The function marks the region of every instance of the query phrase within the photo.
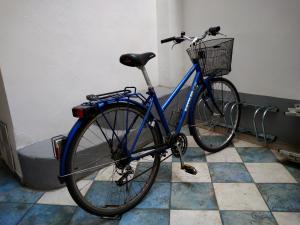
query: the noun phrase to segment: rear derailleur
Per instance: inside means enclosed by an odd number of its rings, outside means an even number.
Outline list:
[[[121,186],[127,183],[128,183],[129,180],[127,179],[134,174],[134,170],[133,169],[130,165],[128,165],[123,169],[122,173],[117,173],[122,176],[117,180],[114,182],[119,186]]]

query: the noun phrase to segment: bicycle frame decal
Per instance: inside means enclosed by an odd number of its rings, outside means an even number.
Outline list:
[[[181,113],[177,126],[175,129],[175,134],[179,133],[181,129],[183,124],[189,107],[197,85],[199,84],[199,80],[204,78],[202,76],[200,67],[198,63],[196,63],[192,65],[192,66],[188,71],[180,82],[167,99],[161,107],[159,104],[155,104],[157,110],[160,118],[162,121],[166,121],[165,117],[163,113],[179,92],[187,81],[196,70],[196,74],[193,81],[189,92],[187,96],[186,97],[182,112]],[[163,126],[167,134],[170,134],[170,130],[168,126],[168,124],[163,122]],[[202,89],[201,85],[200,84],[200,89]]]

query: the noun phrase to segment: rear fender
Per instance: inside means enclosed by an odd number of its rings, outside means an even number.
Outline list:
[[[87,118],[82,118],[78,119],[69,132],[65,143],[63,148],[62,155],[60,161],[59,178],[60,182],[64,182],[64,177],[66,174],[66,163],[67,157],[69,153],[71,150],[71,144],[75,136],[75,135]],[[100,112],[105,109],[106,106],[115,104],[120,103],[124,103],[134,105],[140,107],[144,110],[148,110],[146,106],[136,101],[129,99],[125,99],[123,100],[113,101],[97,103],[97,111]],[[152,114],[150,115],[153,119],[154,118]]]

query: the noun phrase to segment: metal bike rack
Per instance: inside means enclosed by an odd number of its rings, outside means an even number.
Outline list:
[[[223,109],[224,115],[226,112],[230,113],[230,119],[225,116],[224,118],[224,122],[226,122],[218,125],[229,128],[233,127],[234,122],[233,124],[234,117],[233,119],[233,112],[235,108],[239,105],[243,107],[250,107],[254,108],[254,111],[252,121],[253,129],[246,128],[240,127],[236,130],[239,132],[249,134],[255,136],[258,141],[262,141],[263,140],[266,144],[272,142],[276,141],[276,136],[267,133],[265,126],[265,120],[268,114],[272,112],[274,113],[279,111],[279,109],[275,106],[262,106],[253,104],[249,104],[245,102],[236,103],[232,102],[225,102]],[[208,119],[206,113],[206,104],[203,104],[203,107],[202,107],[204,119],[206,120]],[[259,125],[258,126],[259,121],[260,119],[260,129],[258,129]],[[201,104],[203,100],[202,98],[199,102]],[[261,130],[261,132],[258,131]]]
[[[238,131],[243,133],[247,133],[255,136],[258,141],[261,141],[262,138],[266,144],[272,142],[273,142],[276,140],[276,136],[269,134],[266,133],[265,124],[265,119],[268,113],[272,112],[274,113],[279,111],[279,109],[275,106],[261,106],[252,104],[244,103],[246,102],[240,104],[245,107],[254,107],[255,109],[253,116],[252,122],[253,126],[254,132],[252,130],[243,128],[239,128]],[[257,115],[261,115],[261,124],[260,122],[262,132],[260,133],[257,128],[257,121],[259,120],[259,116]]]

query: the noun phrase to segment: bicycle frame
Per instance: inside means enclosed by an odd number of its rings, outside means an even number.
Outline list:
[[[197,72],[194,78],[190,89],[187,95],[180,115],[179,120],[175,129],[175,134],[180,133],[182,127],[192,99],[193,98],[196,87],[199,85],[198,91],[202,91],[207,88],[210,96],[212,96],[210,93],[209,82],[213,77],[208,77],[204,79],[198,62],[194,63],[177,86],[162,105],[161,107],[154,89],[149,87],[148,92],[149,96],[146,102],[148,102],[146,115],[144,118],[135,138],[134,142],[129,151],[130,154],[135,148],[138,140],[143,128],[148,120],[151,111],[154,105],[166,134],[170,136],[171,132],[164,114],[164,112],[179,92],[195,71]],[[147,154],[148,155],[151,153]]]
[[[148,92],[148,97],[145,102],[147,106],[139,105],[146,109],[146,114],[140,126],[136,135],[133,143],[130,149],[126,149],[127,153],[131,160],[135,160],[152,154],[155,152],[161,152],[166,150],[169,146],[158,148],[156,146],[149,149],[149,147],[133,152],[135,153],[148,151],[137,156],[133,156],[131,155],[136,146],[138,140],[141,134],[143,128],[147,122],[151,113],[153,106],[155,107],[161,122],[166,134],[169,136],[171,135],[171,131],[169,127],[166,119],[164,115],[164,112],[179,92],[195,71],[196,73],[189,92],[186,97],[180,117],[177,125],[175,129],[175,134],[180,133],[182,127],[187,113],[191,105],[193,106],[193,96],[195,96],[195,92],[201,92],[207,89],[209,96],[213,97],[210,91],[210,87],[209,82],[213,77],[208,77],[204,79],[201,70],[200,66],[196,61],[191,67],[177,86],[161,106],[159,102],[155,90],[151,87],[149,87]],[[60,162],[60,171],[59,180],[64,183],[64,177],[69,175],[65,173],[65,164],[67,157],[69,153],[71,142],[74,138],[75,134],[81,125],[83,121],[82,119],[79,119],[74,125],[70,131],[64,145]],[[121,98],[117,100],[108,101],[106,104],[117,102],[122,102],[132,104],[139,104],[138,102],[127,99],[127,97]],[[98,106],[100,108],[105,104],[103,103],[99,103]],[[124,137],[127,138],[127,135]]]

